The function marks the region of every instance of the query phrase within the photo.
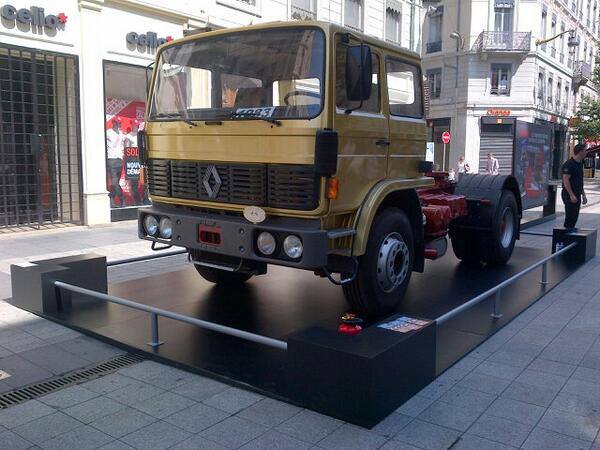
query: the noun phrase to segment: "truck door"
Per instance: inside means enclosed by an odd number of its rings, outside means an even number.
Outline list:
[[[388,163],[388,178],[414,178],[420,175],[418,171],[418,165],[420,161],[425,159],[426,145],[426,122],[423,116],[422,81],[419,64],[402,60],[388,55],[385,59],[385,69],[386,103],[385,108],[389,114],[390,145]]]
[[[332,211],[346,211],[357,208],[373,185],[386,177],[387,165],[387,156],[389,141],[388,121],[382,110],[381,74],[383,70],[383,56],[380,50],[371,45],[373,73],[370,98],[362,102],[348,100],[346,96],[346,48],[351,45],[359,45],[359,41],[348,38],[346,34],[337,34],[335,41],[335,95],[334,128],[338,133],[339,139],[338,161],[339,193],[338,199],[331,203]]]

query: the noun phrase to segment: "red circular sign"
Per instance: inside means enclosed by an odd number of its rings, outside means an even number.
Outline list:
[[[441,139],[444,144],[446,144],[450,143],[451,139],[451,135],[450,132],[446,131],[442,133],[441,138]]]

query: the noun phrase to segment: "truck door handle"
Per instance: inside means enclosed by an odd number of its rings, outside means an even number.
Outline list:
[[[388,146],[390,145],[390,141],[386,139],[377,139],[375,143],[376,146]]]

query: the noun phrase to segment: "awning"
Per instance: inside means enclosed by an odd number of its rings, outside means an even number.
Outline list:
[[[386,3],[386,9],[393,11],[393,12],[398,14],[402,14],[402,3],[398,0],[387,0]]]

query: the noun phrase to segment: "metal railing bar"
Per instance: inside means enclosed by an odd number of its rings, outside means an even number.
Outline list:
[[[135,257],[107,261],[106,265],[108,267],[138,262],[166,257],[174,256],[187,253],[187,250],[183,249],[179,250],[171,251],[169,252],[159,253],[147,255]]]
[[[204,328],[213,331],[283,350],[287,350],[287,342],[252,333],[199,319],[162,309],[114,296],[98,292],[59,281],[55,281],[53,286],[70,291],[86,295],[109,302],[154,314]],[[156,338],[153,342],[158,342],[158,337],[156,334]]]
[[[549,233],[540,232],[532,231],[520,231],[520,234],[530,235],[539,236],[549,237],[553,237],[553,234]]]
[[[465,303],[435,319],[438,326],[456,316],[465,310],[468,309],[486,299],[497,292],[513,283],[524,275],[545,264],[549,261],[571,249],[576,246],[575,241],[545,258],[539,261],[520,272],[512,276],[506,280],[490,289],[475,297]],[[495,308],[493,313],[499,313],[499,309]]]

